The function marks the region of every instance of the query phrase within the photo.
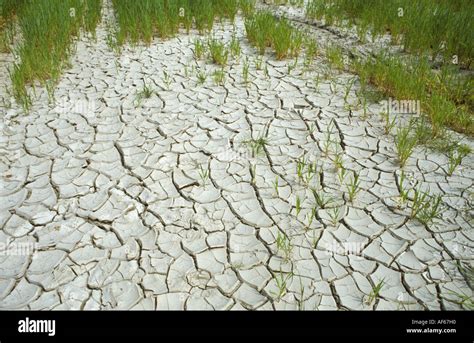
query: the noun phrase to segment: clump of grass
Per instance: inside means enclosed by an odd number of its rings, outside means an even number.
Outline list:
[[[290,57],[297,57],[301,50],[305,36],[299,31],[289,24],[288,20],[284,19],[276,19],[269,11],[261,11],[246,19],[245,22],[247,37],[251,44],[255,46],[260,54],[264,55],[266,48],[271,47],[275,52],[276,58],[280,60]]]
[[[471,33],[474,29],[473,19],[474,3],[462,0],[442,1],[421,0],[417,1],[405,0],[394,0],[390,1],[380,0],[367,1],[363,0],[331,0],[325,1],[311,0],[307,2],[306,15],[310,18],[324,19],[327,25],[342,25],[345,20],[349,26],[356,24],[362,37],[370,30],[373,38],[379,35],[383,35],[389,32],[394,43],[401,44],[408,51],[419,54],[427,52],[433,57],[439,56],[452,63],[454,55],[462,65],[469,66],[472,62],[474,45]]]
[[[222,69],[218,69],[213,72],[213,78],[216,85],[224,85],[225,81],[225,71]]]
[[[472,113],[474,106],[474,99],[469,94],[473,81],[468,77],[462,75],[458,69],[443,67],[441,72],[434,72],[425,56],[421,56],[417,59],[396,57],[379,54],[376,58],[363,61],[355,61],[352,65],[353,70],[360,76],[361,83],[363,88],[370,84],[374,85],[382,94],[399,99],[412,99],[423,104],[422,113],[431,124],[431,136],[438,137],[443,135],[445,127],[449,127],[459,132],[470,134],[474,134],[474,117]]]
[[[404,204],[407,202],[408,198],[409,190],[405,188],[405,184],[404,186],[406,175],[405,177],[405,173],[402,169],[400,177],[398,180],[398,187],[402,204]]]
[[[119,28],[117,32],[117,40],[121,46],[128,40],[133,44],[143,41],[149,45],[154,36],[158,36],[162,38],[168,38],[177,34],[182,25],[188,33],[194,24],[195,28],[201,33],[209,32],[213,27],[216,18],[222,19],[226,18],[233,22],[240,7],[245,11],[251,11],[252,5],[251,1],[239,0],[228,0],[224,1],[206,0],[143,0],[139,1],[117,0],[113,0],[113,5],[115,10]]]
[[[311,188],[311,191],[313,195],[315,201],[317,205],[318,206],[323,209],[324,209],[334,200],[326,194],[321,190],[319,190],[315,188]]]
[[[307,217],[307,224],[306,228],[309,229],[311,226],[315,217],[316,217],[317,209],[318,208],[314,207],[311,210],[311,212],[307,214],[306,219]]]
[[[1,28],[2,28],[4,24],[14,19],[14,18],[18,13],[21,8],[26,2],[26,0],[1,0],[0,3],[0,24],[2,24]]]
[[[230,49],[232,57],[237,58],[240,56],[241,52],[241,48],[240,43],[238,39],[234,34],[232,37],[230,44]]]
[[[205,71],[201,70],[199,70],[196,75],[198,80],[198,84],[202,85],[203,84],[204,84],[207,78],[207,73]]]
[[[422,209],[427,203],[428,193],[422,191],[421,188],[416,188],[413,190],[414,194],[412,208],[410,216],[411,219],[415,218]]]
[[[338,177],[339,181],[341,184],[342,185],[346,177],[347,173],[347,171],[345,167],[343,166],[339,169],[338,173]]]
[[[229,52],[224,43],[214,38],[209,41],[208,45],[211,58],[213,62],[214,63],[221,66],[225,66],[227,64]]]
[[[455,104],[447,99],[443,96],[435,93],[431,96],[430,100],[427,105],[428,107],[428,114],[431,122],[432,128],[432,134],[434,137],[438,137],[442,135],[444,129],[448,122],[452,122],[454,116],[456,116],[457,108]]]
[[[253,14],[255,9],[256,1],[257,0],[240,0],[239,4],[243,15],[245,16],[249,16]]]
[[[304,65],[307,69],[311,65],[315,57],[317,56],[318,52],[318,47],[317,42],[313,39],[307,39],[305,44],[306,48],[305,55]]]
[[[298,59],[299,56],[303,46],[305,40],[305,36],[303,32],[290,26],[291,36],[292,41],[289,45],[289,56]],[[286,52],[283,48],[282,54],[283,52],[282,56],[286,56]],[[278,57],[278,52],[277,54],[277,59]]]
[[[291,243],[289,239],[286,235],[280,233],[280,230],[277,235],[277,237],[276,241],[278,253],[280,253],[285,261],[289,261],[290,260],[293,249],[293,245]]]
[[[342,50],[339,46],[332,44],[334,45],[329,45],[326,49],[326,57],[328,60],[329,64],[333,67],[337,69],[342,70],[344,69],[344,59]]]
[[[337,152],[334,157],[333,162],[336,169],[338,172],[342,167],[343,169],[343,153],[341,152]],[[337,144],[336,147],[337,149]]]
[[[165,1],[135,1],[113,0],[113,4],[117,20],[118,28],[116,32],[118,45],[122,45],[128,41],[133,44],[138,44],[141,40],[150,45],[155,33],[158,33],[160,37],[169,37],[173,35],[177,32],[179,23],[179,8],[176,6],[165,6]]]
[[[285,276],[283,272],[280,270],[279,274],[274,274],[274,277],[275,281],[278,291],[276,292],[272,292],[274,297],[276,297],[277,302],[278,301],[286,294],[288,281],[292,279],[293,275],[292,271]]]
[[[304,183],[309,186],[311,182],[318,171],[318,167],[316,162],[314,162],[308,164],[304,179]]]
[[[216,6],[217,12],[220,18],[227,18],[232,22],[234,22],[235,18],[240,6],[240,1],[238,0],[232,0],[230,1],[214,1],[212,5]]]
[[[456,297],[456,300],[453,300],[446,297],[442,297],[448,301],[454,302],[468,309],[469,310],[474,310],[474,299],[473,297],[461,292],[457,292],[453,291],[450,290],[448,293]]]
[[[0,3],[0,52],[10,52],[9,44],[13,44],[13,39],[15,35],[16,31],[15,26],[16,28],[15,21],[19,12],[26,2],[25,0],[1,0]]]
[[[377,283],[372,289],[368,296],[367,295],[366,303],[367,305],[371,305],[374,301],[380,297],[380,292],[382,289],[384,285],[384,279],[383,279]]]
[[[137,106],[141,104],[141,102],[145,99],[149,99],[155,92],[152,87],[147,84],[145,80],[144,83],[144,84],[141,90],[137,92],[135,101]]]
[[[359,174],[354,171],[353,176],[348,184],[346,184],[346,188],[348,193],[349,201],[352,203],[356,195],[359,191],[360,189],[360,185]]]
[[[207,47],[205,43],[201,40],[200,39],[196,39],[194,42],[194,54],[197,59],[201,59],[206,55],[207,49],[206,49]]]
[[[380,115],[383,121],[384,125],[384,131],[386,135],[390,134],[395,126],[396,123],[395,118],[396,117],[390,118],[389,112],[381,112]]]
[[[13,23],[9,22],[5,23],[0,20],[0,52],[7,53],[9,53],[11,49],[10,45],[13,45],[14,40],[13,40],[15,33],[15,26]]]
[[[341,220],[342,208],[338,206],[334,207],[328,212],[328,213],[331,220],[331,224],[334,226],[336,226],[339,222]]]
[[[204,188],[205,187],[209,179],[209,171],[208,169],[204,169],[200,164],[199,169],[199,176],[201,180],[201,184]]]
[[[189,3],[189,8],[194,18],[195,26],[198,31],[202,34],[209,32],[213,29],[214,19],[218,16],[216,8],[212,2],[208,1],[191,1]]]
[[[412,154],[415,147],[417,143],[417,138],[411,134],[412,124],[405,127],[401,126],[397,129],[397,133],[395,139],[395,143],[399,161],[402,168],[404,167],[408,159]]]
[[[369,83],[376,85],[383,93],[400,99],[421,99],[425,88],[424,79],[429,70],[427,65],[412,61],[414,63],[409,66],[396,57],[388,56],[384,54],[379,54],[373,59],[363,61],[357,59],[352,65],[355,71],[359,74],[362,85],[365,86]],[[418,77],[412,77],[415,72]]]
[[[23,40],[17,51],[19,58],[10,73],[13,87],[13,95],[27,109],[31,106],[31,101],[26,86],[37,80],[44,85],[49,80],[53,85],[57,82],[73,50],[72,45],[74,38],[78,36],[81,28],[93,33],[100,18],[101,5],[99,0],[68,0],[60,1],[39,0],[24,3],[18,15],[18,24],[22,34]]]
[[[266,48],[271,46],[272,40],[270,36],[272,30],[276,20],[270,12],[257,12],[253,16],[246,18],[245,23],[246,32],[249,42],[257,48],[259,54],[263,55]]]
[[[346,84],[345,88],[344,97],[344,102],[347,104],[348,101],[347,101],[353,86],[355,82],[355,78],[353,78]]]
[[[332,119],[331,121],[327,127],[322,145],[323,155],[327,157],[329,154],[331,147],[334,142],[334,141],[332,138],[332,131],[334,126],[334,122]]]
[[[181,20],[180,20],[188,35],[193,25],[193,16],[192,12],[188,6],[185,5],[188,5],[186,2],[184,7],[180,7],[178,13]]]
[[[256,139],[252,139],[241,142],[249,147],[250,147],[252,156],[254,158],[258,156],[264,149],[265,145],[269,144],[268,143],[268,138],[263,133],[261,136]]]
[[[298,159],[296,166],[296,171],[298,179],[301,181],[303,180],[303,173],[306,166],[306,160],[305,156],[302,156],[302,157]]]
[[[440,216],[442,208],[442,199],[440,195],[436,196],[432,196],[428,193],[422,191],[420,187],[413,190],[414,193],[410,218],[416,218],[422,223],[426,225],[432,221]]]
[[[421,207],[416,217],[419,221],[425,224],[429,224],[432,221],[440,216],[442,208],[441,203],[442,205],[442,199],[440,195],[436,196],[430,196],[425,203]]]
[[[448,157],[449,157],[448,170],[448,175],[451,176],[457,167],[461,164],[463,159],[471,152],[471,150],[468,146],[464,145],[460,145],[450,151]]]
[[[106,43],[110,50],[114,52],[118,57],[120,53],[120,47],[116,39],[115,33],[114,32],[115,28],[111,25],[107,25]],[[117,66],[118,61],[114,62]]]
[[[305,156],[303,156],[297,160],[296,169],[296,171],[299,182],[303,183],[307,185],[311,185],[310,184],[317,172],[317,164],[316,162],[310,163],[312,162],[307,162]]]

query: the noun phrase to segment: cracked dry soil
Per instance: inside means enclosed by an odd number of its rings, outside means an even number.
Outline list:
[[[427,226],[409,217],[409,209],[398,206],[400,172],[393,137],[385,134],[379,115],[381,104],[370,104],[366,116],[361,108],[348,110],[344,102],[346,86],[355,75],[342,72],[316,85],[313,79],[329,67],[319,56],[308,73],[300,65],[288,74],[288,61],[280,62],[266,54],[264,60],[268,73],[255,67],[256,52],[247,44],[242,18],[236,18],[236,30],[244,53],[228,65],[224,85],[216,86],[210,77],[200,85],[195,71],[217,69],[204,61],[195,62],[192,49],[196,33],[162,41],[156,38],[149,47],[125,48],[118,57],[107,45],[105,23],[98,28],[97,39],[79,38],[76,52],[55,91],[56,104],[50,104],[45,90],[40,88],[30,114],[14,115],[17,104],[4,113],[9,119],[0,139],[0,241],[4,247],[31,247],[22,254],[0,254],[0,309],[303,309],[307,310],[366,309],[463,309],[455,294],[473,295],[467,278],[460,270],[459,263],[473,267],[473,157],[469,155],[451,177],[446,176],[448,156],[417,147],[405,168],[410,184],[418,182],[433,194],[442,194],[443,215]],[[0,73],[0,94],[5,99],[10,82],[7,71],[14,57],[3,54]],[[304,181],[298,178],[296,170],[303,157],[318,166],[318,173]],[[346,187],[354,172],[360,175],[360,190],[352,202],[348,199]],[[215,25],[214,36],[229,42],[233,28],[230,23]],[[137,93],[146,81],[158,92],[137,104]],[[315,203],[311,186],[332,200],[312,213]],[[249,55],[250,81],[246,86],[241,76],[244,58]],[[334,164],[337,155],[348,172],[342,179]],[[252,151],[249,140],[266,137],[262,148]],[[379,295],[371,300],[372,289],[383,280]],[[349,94],[348,101],[356,105],[356,86]],[[163,70],[171,77],[166,83]]]

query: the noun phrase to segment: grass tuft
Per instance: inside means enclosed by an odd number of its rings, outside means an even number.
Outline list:
[[[208,42],[208,46],[211,58],[213,62],[214,63],[220,66],[225,66],[227,63],[229,54],[229,50],[226,48],[224,43],[218,40],[213,38]]]
[[[278,19],[273,16],[271,12],[265,11],[261,11],[245,19],[245,26],[248,40],[256,47],[259,54],[263,55],[268,47],[274,50],[277,59],[280,60],[290,57],[298,57],[303,45],[304,38],[304,34],[289,24],[288,20],[284,19]]]
[[[31,106],[31,100],[26,85],[31,85],[35,80],[46,86],[49,81],[47,89],[51,90],[53,85],[58,81],[62,71],[67,66],[67,62],[73,50],[72,44],[82,28],[94,34],[96,26],[100,19],[101,5],[101,0],[65,0],[59,1],[37,0],[24,3],[18,10],[18,25],[21,31],[23,39],[16,52],[19,58],[10,72],[13,89],[13,94],[26,110]]]
[[[413,1],[409,0],[367,0],[309,0],[306,9],[306,14],[308,18],[323,19],[327,25],[340,25],[349,26],[356,25],[361,40],[365,40],[366,35],[370,31],[372,38],[389,32],[394,43],[402,45],[409,52],[418,54],[427,52],[433,57],[440,57],[450,63],[458,59],[459,63],[467,67],[471,65],[474,53],[474,5],[473,1],[459,0],[442,1],[424,0]]]

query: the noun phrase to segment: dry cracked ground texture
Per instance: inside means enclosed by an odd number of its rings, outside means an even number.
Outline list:
[[[96,41],[83,37],[78,43],[77,51],[56,89],[56,105],[49,104],[46,92],[38,87],[36,102],[28,115],[15,115],[16,105],[6,111],[1,139],[0,240],[4,250],[0,256],[0,309],[309,309],[462,309],[454,293],[473,296],[467,280],[457,267],[460,262],[473,266],[472,189],[474,177],[472,155],[466,158],[451,178],[447,176],[448,156],[417,147],[405,167],[411,185],[418,181],[433,194],[443,195],[443,215],[428,226],[408,218],[409,209],[397,209],[396,176],[400,174],[393,137],[384,133],[379,104],[370,104],[366,119],[361,108],[349,112],[344,105],[345,85],[355,76],[339,72],[332,82],[324,79],[316,88],[314,76],[328,65],[318,57],[311,72],[303,73],[300,65],[288,75],[287,62],[276,62],[270,55],[264,58],[269,73],[254,68],[255,51],[246,44],[242,19],[238,18],[236,24],[244,55],[250,56],[250,83],[246,87],[242,79],[243,57],[227,66],[225,85],[215,86],[209,76],[203,86],[198,84],[191,42],[197,35],[183,35],[167,41],[156,40],[149,47],[125,48],[117,58],[107,45],[105,25],[100,25]],[[310,182],[335,199],[326,209],[319,209],[308,229],[308,221],[315,203],[310,189],[296,178],[297,160],[304,155],[323,172]],[[360,174],[360,191],[353,202],[348,202],[344,184],[352,178],[352,170]],[[10,82],[7,71],[14,57],[2,54],[0,89],[4,99]],[[332,160],[338,150],[346,168],[351,171],[341,185]],[[137,104],[136,96],[146,80],[159,93]],[[267,145],[253,157],[247,140],[267,136]],[[229,42],[232,26],[216,26],[215,35]],[[285,237],[292,247],[286,254],[277,248],[277,237]],[[370,297],[373,287],[384,280],[378,297]],[[323,155],[328,134],[333,142],[328,156]],[[26,247],[22,253],[4,253],[10,248]],[[216,69],[208,63],[200,61],[200,69]],[[356,104],[355,86],[347,100]],[[169,85],[164,81],[163,70],[169,74]],[[296,211],[296,198],[301,200],[301,209]],[[278,193],[273,185],[278,178]]]

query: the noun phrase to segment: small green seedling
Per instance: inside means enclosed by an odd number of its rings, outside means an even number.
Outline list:
[[[470,152],[471,151],[469,147],[465,145],[459,145],[456,149],[452,149],[449,153],[448,158],[449,158],[448,169],[448,175],[451,176],[454,172],[457,167],[462,163],[462,161]]]
[[[332,202],[332,199],[326,196],[322,190],[320,191],[319,191],[315,188],[311,188],[312,193],[315,201],[318,207],[323,209],[327,208],[325,207]]]
[[[204,188],[205,187],[208,181],[209,177],[209,171],[208,169],[204,169],[200,164],[199,169],[199,175],[201,180],[201,184]]]
[[[278,253],[281,254],[281,255],[285,262],[290,260],[293,247],[289,239],[286,235],[281,234],[279,230],[276,241]]]
[[[381,291],[384,284],[384,279],[383,279],[375,285],[370,293],[367,297],[366,302],[367,305],[370,305],[380,297],[380,291]]]
[[[197,73],[198,84],[203,85],[205,82],[207,78],[207,73],[201,70],[200,69]]]
[[[417,139],[415,136],[411,135],[411,131],[412,125],[405,127],[398,127],[397,132],[395,139],[395,143],[398,156],[400,164],[403,169],[408,159],[412,154],[415,147],[417,143]]]
[[[240,57],[241,52],[241,48],[240,43],[235,34],[232,37],[230,44],[230,48],[231,54],[234,58],[236,58]]]
[[[277,196],[279,195],[279,179],[278,174],[275,178],[275,181],[273,182],[273,186]]]
[[[217,69],[219,70],[215,70],[213,74],[213,78],[216,85],[224,85],[225,81],[225,73],[223,69]]]
[[[342,211],[341,212],[341,207],[335,206],[337,207],[333,207],[328,213],[331,220],[331,224],[334,226],[336,226],[341,219],[341,215]]]
[[[298,217],[299,214],[301,210],[301,199],[297,194],[296,199],[295,207],[296,211],[296,216]]]
[[[249,66],[248,58],[244,61],[242,73],[243,80],[246,86],[249,82],[249,70],[250,64]]]
[[[360,185],[359,174],[354,171],[353,173],[353,177],[350,182],[346,185],[347,193],[348,191],[349,201],[352,203],[356,195],[359,192],[360,188],[359,190]]]
[[[280,270],[279,274],[274,277],[278,291],[279,292],[272,292],[272,293],[276,298],[277,302],[278,301],[286,294],[288,281],[292,279],[293,275],[292,271],[285,276],[281,269]]]

